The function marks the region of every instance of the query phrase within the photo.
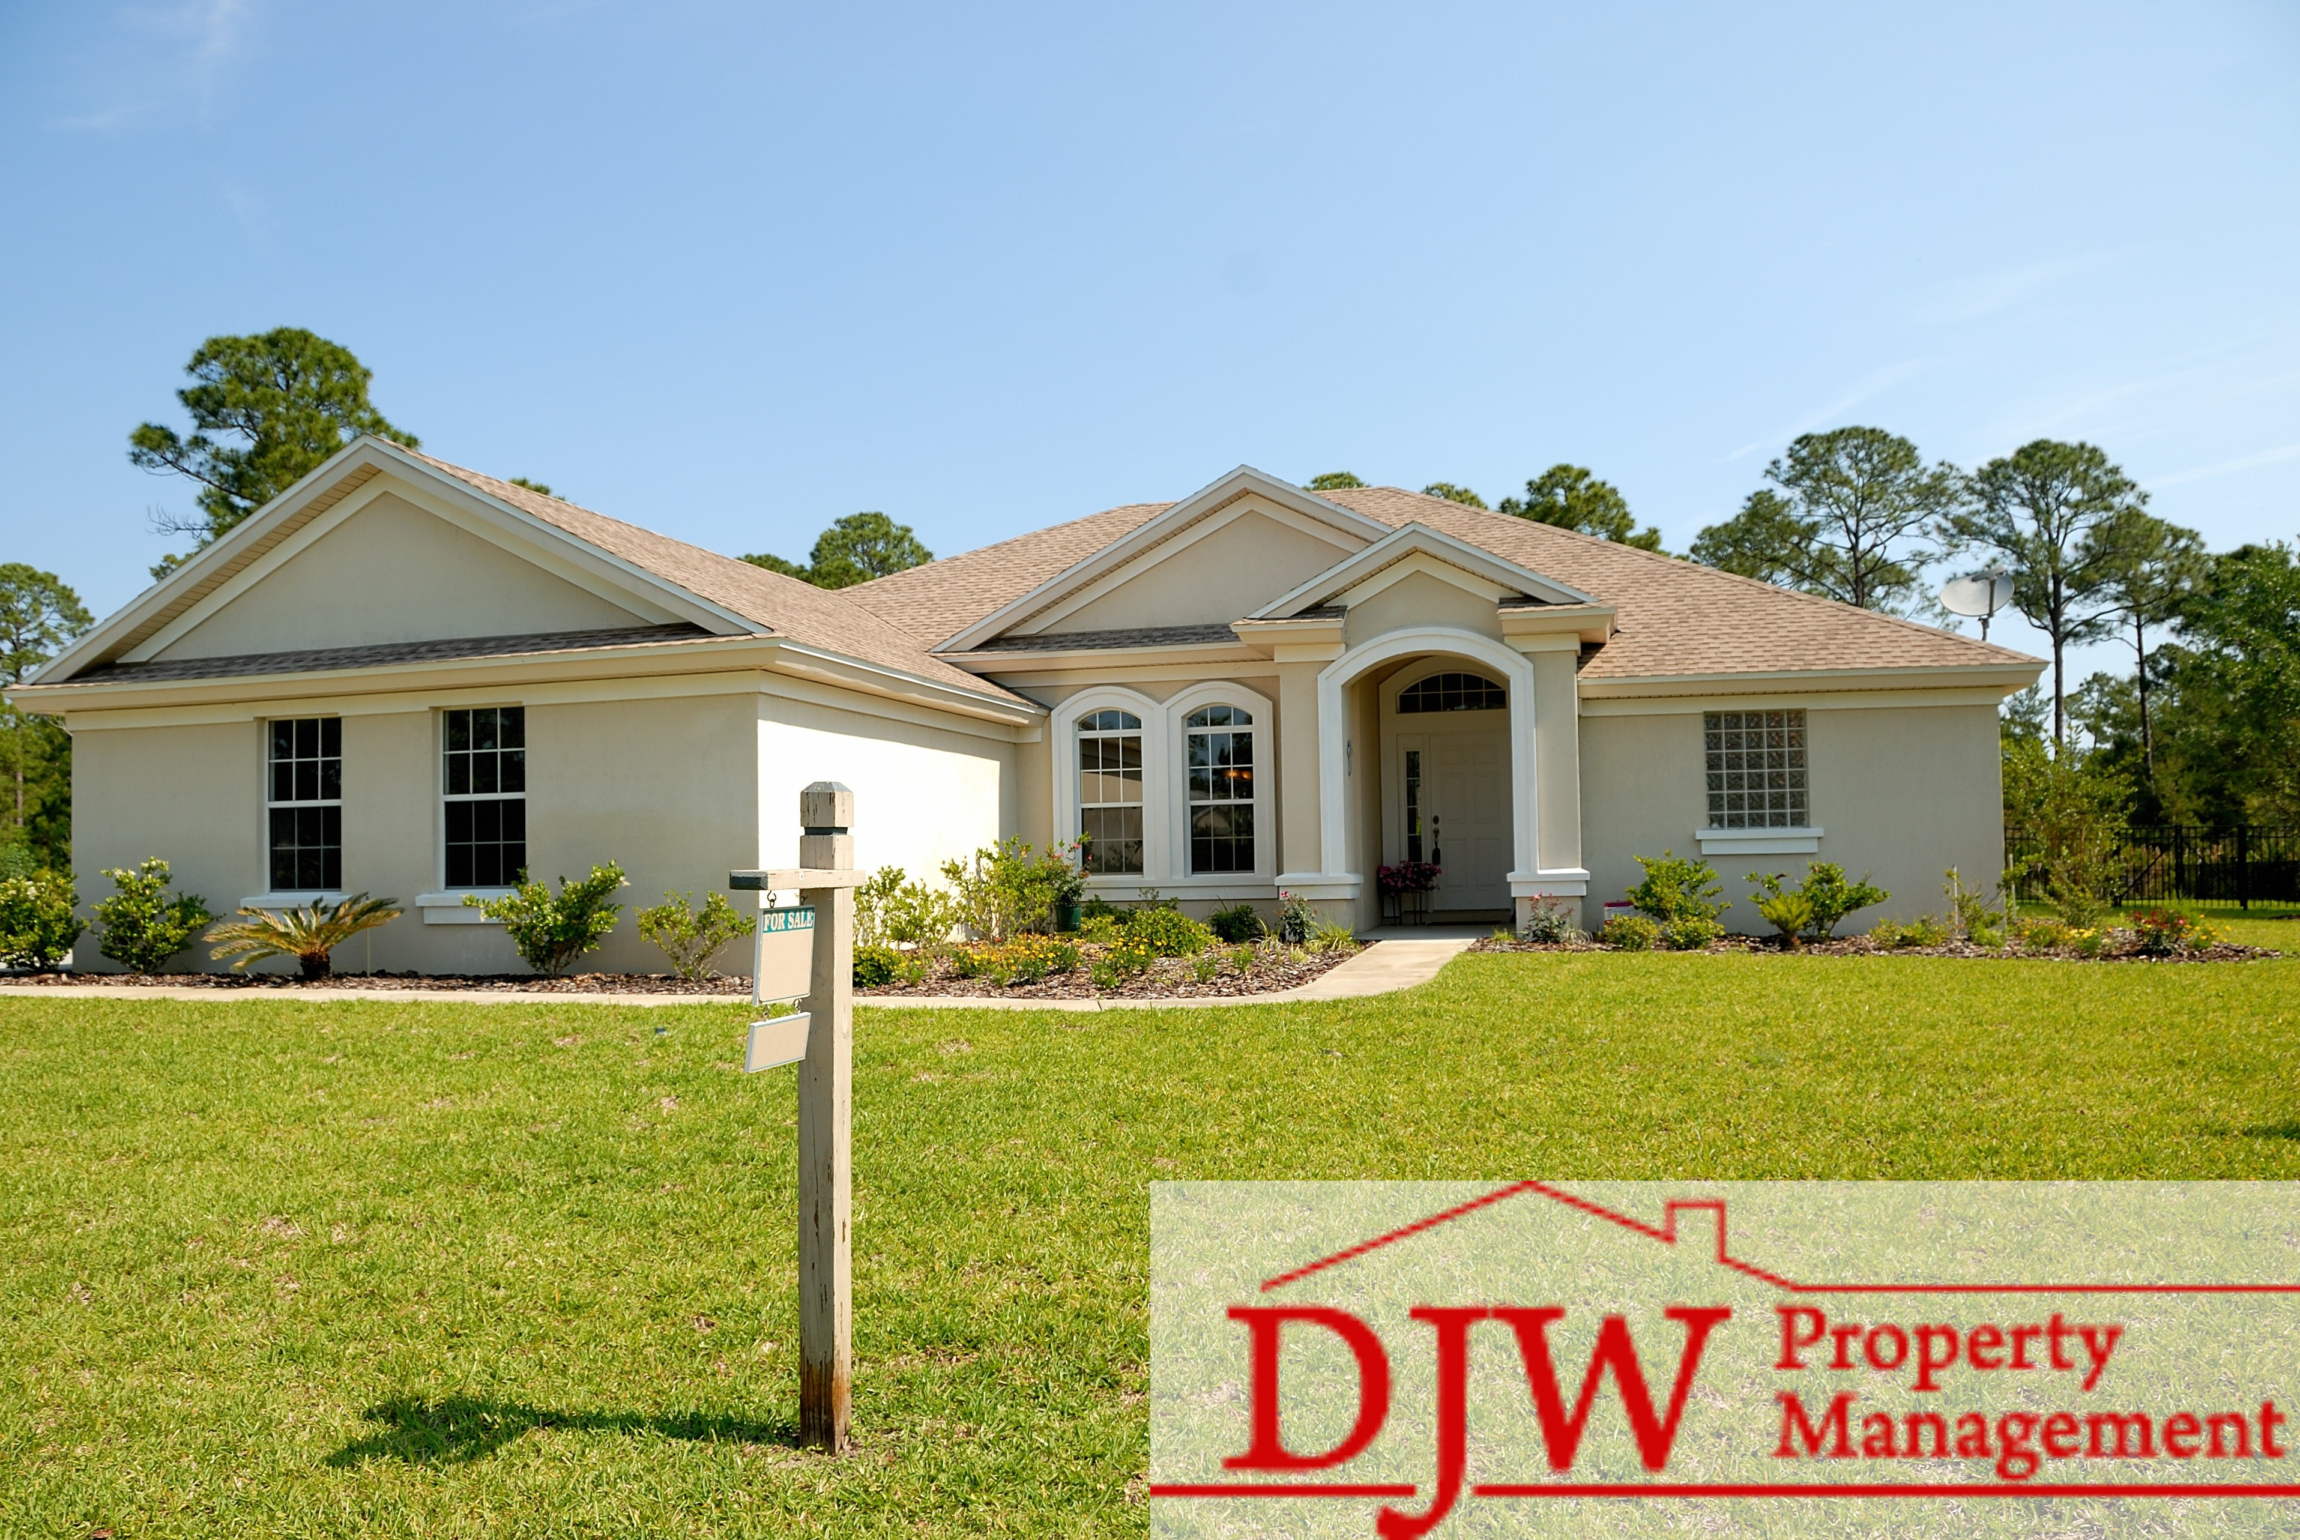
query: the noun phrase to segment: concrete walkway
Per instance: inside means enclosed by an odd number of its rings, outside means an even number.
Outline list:
[[[1384,939],[1331,969],[1309,984],[1292,989],[1253,995],[1161,998],[1065,998],[1027,999],[954,996],[858,997],[856,1005],[897,1008],[1095,1011],[1127,1009],[1187,1009],[1278,1004],[1359,998],[1384,994],[1426,983],[1487,930],[1433,936],[1426,928],[1408,933],[1409,939]]]
[[[1379,942],[1331,969],[1307,985],[1283,991],[1235,997],[1014,999],[961,996],[893,997],[857,996],[856,1005],[863,1008],[1030,1009],[1076,1011],[1244,1006],[1358,998],[1393,992],[1424,983],[1486,931],[1427,928],[1375,931]],[[528,1005],[609,1005],[635,1007],[726,1004],[748,1006],[747,997],[730,995],[378,989],[349,986],[318,989],[223,988],[0,984],[0,998],[84,999],[132,999],[210,1002],[260,1000],[298,1002],[358,1001]]]

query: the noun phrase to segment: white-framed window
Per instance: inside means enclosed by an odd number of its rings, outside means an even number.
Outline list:
[[[1192,875],[1250,873],[1257,869],[1256,851],[1253,714],[1245,708],[1225,703],[1199,707],[1184,716],[1184,787],[1189,871]]]
[[[274,719],[270,724],[267,770],[267,802],[269,887],[272,892],[335,891],[341,888],[342,751],[340,717]]]
[[[442,712],[445,885],[451,889],[499,887],[514,885],[527,865],[526,772],[523,707],[491,707]]]
[[[1400,715],[1455,711],[1506,710],[1508,697],[1504,687],[1479,673],[1450,671],[1428,675],[1400,692],[1397,709]]]
[[[1089,875],[1143,874],[1144,870],[1145,756],[1142,718],[1136,713],[1118,708],[1105,708],[1081,714],[1076,723],[1076,791],[1080,834],[1086,841],[1082,864]]]
[[[1786,710],[1704,713],[1709,827],[1726,829],[1801,828],[1810,826],[1806,711]]]

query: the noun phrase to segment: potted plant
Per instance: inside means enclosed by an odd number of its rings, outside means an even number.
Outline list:
[[[1377,880],[1382,895],[1385,923],[1426,924],[1427,898],[1443,868],[1428,862],[1408,860],[1392,865],[1378,867]]]

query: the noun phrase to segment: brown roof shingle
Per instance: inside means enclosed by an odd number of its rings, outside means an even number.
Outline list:
[[[851,598],[858,590],[828,590],[677,540],[418,452],[416,457],[492,496],[777,634],[809,646],[915,675],[933,682],[1016,701],[1023,698],[932,655],[916,634]]]
[[[1888,667],[1921,668],[2035,663],[2010,649],[1567,530],[1394,487],[1323,492],[1323,498],[1395,528],[1417,521],[1616,606],[1616,634],[1580,672],[1587,679]],[[934,646],[1137,528],[1171,505],[1136,503],[1004,541],[844,591],[856,601]]]

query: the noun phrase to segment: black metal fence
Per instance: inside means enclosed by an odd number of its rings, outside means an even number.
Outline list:
[[[2174,825],[2130,828],[2124,834],[2111,861],[2111,896],[2120,904],[2176,903],[2190,906],[2238,908],[2300,906],[2300,827],[2242,826],[2230,828]],[[2017,828],[2007,828],[2007,860],[2015,865],[2044,853],[2040,840]]]

